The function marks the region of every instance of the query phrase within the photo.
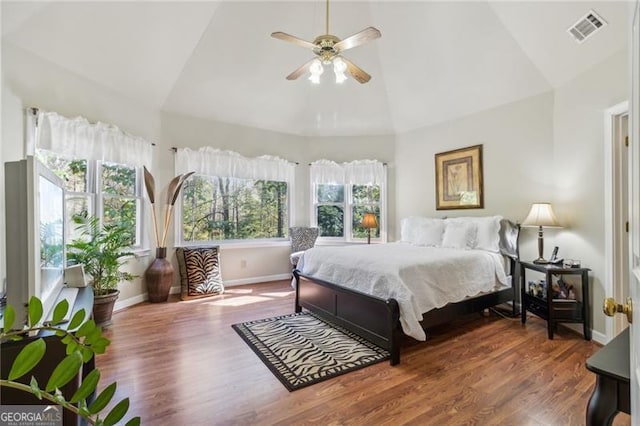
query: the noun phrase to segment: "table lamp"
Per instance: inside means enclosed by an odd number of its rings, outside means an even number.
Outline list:
[[[538,227],[538,258],[532,262],[538,264],[545,264],[549,262],[543,258],[544,249],[543,232],[543,227],[561,227],[554,213],[550,203],[544,203],[534,203],[531,208],[530,212],[521,225],[527,227]]]
[[[368,244],[370,244],[371,234],[371,229],[376,228],[378,227],[378,223],[375,214],[371,212],[366,212],[364,215],[363,220],[362,218],[361,226],[367,229],[368,235]]]

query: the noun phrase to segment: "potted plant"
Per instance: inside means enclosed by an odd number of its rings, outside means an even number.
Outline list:
[[[110,325],[113,309],[120,292],[117,287],[119,282],[132,280],[137,276],[120,270],[125,258],[134,254],[128,250],[131,240],[130,230],[119,224],[113,224],[101,225],[98,218],[84,212],[71,217],[81,236],[67,244],[68,252],[67,256],[70,264],[82,264],[86,274],[90,276],[91,282],[94,292],[94,301],[93,314],[95,322],[100,326],[105,327]]]

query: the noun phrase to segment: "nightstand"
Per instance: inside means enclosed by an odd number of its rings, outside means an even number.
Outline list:
[[[527,311],[547,321],[548,338],[553,339],[554,331],[558,323],[583,323],[584,340],[591,340],[589,301],[589,283],[588,276],[590,268],[566,268],[551,264],[538,264],[520,261],[521,296],[522,306],[522,324],[526,324]],[[552,284],[565,275],[577,275],[581,277],[581,294],[582,300],[553,298]],[[537,294],[528,287],[526,277],[526,270],[541,272],[545,277],[546,288],[542,294]]]

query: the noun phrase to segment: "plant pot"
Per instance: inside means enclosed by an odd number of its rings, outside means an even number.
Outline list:
[[[111,319],[115,303],[119,296],[120,292],[119,290],[113,290],[109,293],[104,295],[94,295],[93,318],[97,325],[103,328],[109,327],[112,323]]]
[[[156,248],[156,257],[146,270],[144,275],[148,293],[149,301],[153,303],[159,303],[166,302],[173,282],[174,268],[170,261],[166,259],[166,247]]]

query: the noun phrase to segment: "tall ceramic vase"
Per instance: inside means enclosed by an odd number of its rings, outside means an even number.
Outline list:
[[[170,290],[173,280],[174,269],[172,264],[166,257],[166,247],[160,247],[156,249],[156,256],[154,260],[149,266],[145,272],[145,279],[148,292],[149,301],[153,303],[159,303],[167,301]]]

